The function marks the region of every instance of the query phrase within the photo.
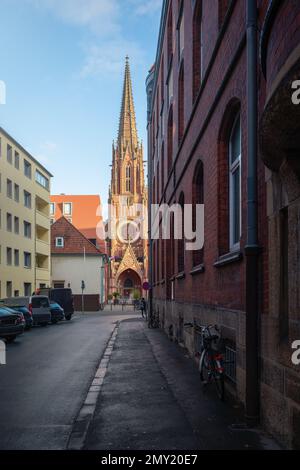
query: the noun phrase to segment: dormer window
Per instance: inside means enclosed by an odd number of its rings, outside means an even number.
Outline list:
[[[56,237],[56,247],[59,248],[63,248],[64,246],[64,238],[62,237]]]

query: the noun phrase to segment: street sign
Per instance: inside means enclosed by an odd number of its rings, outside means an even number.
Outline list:
[[[148,282],[144,282],[142,288],[143,286],[143,290],[147,291],[150,290],[150,284]]]

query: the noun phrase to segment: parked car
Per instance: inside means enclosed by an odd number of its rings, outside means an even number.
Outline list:
[[[25,327],[25,320],[23,314],[19,314],[12,310],[6,307],[0,306],[0,337],[4,339],[9,343],[14,341],[18,335],[23,334]]]
[[[51,321],[52,322],[50,323],[55,324],[65,319],[64,311],[62,307],[56,302],[50,300]]]
[[[38,325],[45,326],[51,322],[51,317],[50,304],[49,300],[47,296],[39,295],[36,295],[28,297],[14,297],[3,300],[4,304],[12,308],[16,306],[20,306],[20,305],[24,306],[32,313],[33,323],[34,325]]]
[[[32,314],[29,309],[25,306],[19,305],[14,305],[12,309],[14,312],[23,314],[25,321],[25,328],[26,330],[30,330],[32,328],[33,324],[33,318]]]
[[[51,301],[56,302],[63,308],[66,321],[67,320],[71,320],[72,316],[74,313],[74,299],[71,288],[46,288],[44,289],[40,289],[40,293],[47,296]]]

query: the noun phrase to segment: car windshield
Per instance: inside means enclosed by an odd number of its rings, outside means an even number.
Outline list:
[[[35,297],[33,298],[32,299],[32,307],[35,308],[48,308],[49,306],[49,302],[48,298],[44,297]]]

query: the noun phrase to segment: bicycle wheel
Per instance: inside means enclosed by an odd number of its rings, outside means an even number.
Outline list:
[[[224,402],[225,394],[224,375],[222,372],[218,372],[216,368],[213,374],[214,381],[219,399]],[[218,363],[214,366],[217,368],[218,367]]]
[[[199,366],[200,376],[201,381],[204,386],[210,383],[212,375],[211,358],[208,350],[204,349],[201,355],[200,360]]]

